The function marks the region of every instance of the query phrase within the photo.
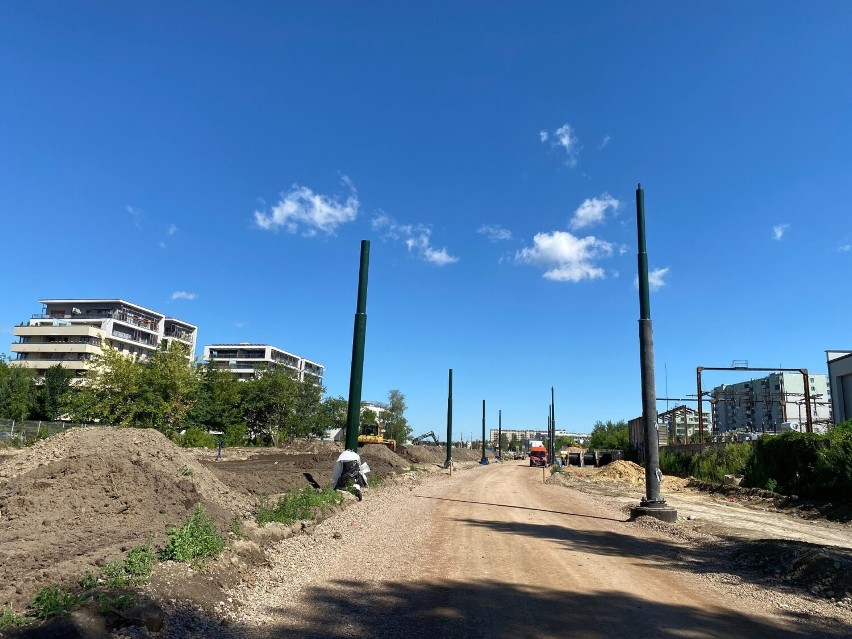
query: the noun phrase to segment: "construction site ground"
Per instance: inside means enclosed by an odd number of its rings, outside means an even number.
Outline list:
[[[626,637],[848,637],[852,632],[852,528],[842,505],[804,504],[768,493],[731,487],[722,489],[675,478],[664,478],[663,495],[680,516],[674,525],[645,517],[628,522],[627,511],[644,494],[644,469],[621,460],[601,469],[572,467],[553,475],[520,460],[479,465],[480,451],[456,449],[454,475],[442,467],[446,450],[430,446],[403,447],[396,453],[382,446],[364,447],[361,454],[384,483],[367,491],[362,502],[348,498],[320,521],[258,527],[252,522],[258,499],[329,481],[339,444],[300,441],[281,448],[226,450],[222,461],[214,461],[215,451],[178,448],[154,430],[72,430],[21,450],[0,449],[0,604],[20,611],[41,587],[51,584],[74,585],[86,570],[96,570],[149,540],[161,548],[167,527],[182,523],[200,502],[224,533],[239,523],[240,537],[231,534],[225,554],[202,568],[169,562],[159,563],[139,595],[162,622],[146,627],[130,613],[120,619],[63,618],[47,628],[4,632],[4,636],[64,636],[252,638],[293,637]]]

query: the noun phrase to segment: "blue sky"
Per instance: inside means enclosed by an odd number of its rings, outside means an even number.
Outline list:
[[[695,368],[746,359],[754,366],[804,367],[825,373],[825,349],[852,348],[846,287],[852,264],[852,37],[852,4],[845,2],[654,2],[362,2],[225,3],[4,2],[0,33],[0,194],[6,262],[0,325],[8,353],[12,327],[39,310],[40,297],[120,297],[199,325],[199,344],[240,341],[269,343],[325,364],[328,394],[347,396],[360,240],[372,241],[363,399],[384,400],[392,387],[405,393],[415,434],[445,426],[447,370],[454,368],[454,431],[469,434],[481,429],[481,400],[487,400],[487,426],[526,427],[545,425],[551,386],[555,386],[557,427],[586,432],[597,419],[628,419],[640,413],[634,187],[645,186],[649,261],[656,284],[652,296],[658,396],[684,397],[695,392]],[[704,375],[711,385],[740,378],[717,373]]]

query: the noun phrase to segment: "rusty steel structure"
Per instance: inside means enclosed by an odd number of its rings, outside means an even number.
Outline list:
[[[698,417],[699,443],[704,443],[704,424],[702,406],[703,398],[705,393],[702,388],[702,375],[703,371],[728,371],[739,370],[766,372],[797,372],[803,375],[804,389],[804,399],[805,405],[809,407],[811,404],[811,397],[808,379],[809,374],[807,369],[801,368],[773,368],[751,367],[736,366],[730,367],[705,367],[699,366],[696,368],[697,386],[697,399]],[[809,408],[806,412],[806,432],[813,433],[813,417]],[[711,398],[711,406],[716,400]]]

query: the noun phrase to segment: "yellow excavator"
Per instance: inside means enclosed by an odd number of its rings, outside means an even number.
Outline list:
[[[377,444],[384,445],[395,451],[396,443],[395,439],[385,439],[383,430],[381,426],[375,423],[364,423],[360,425],[360,431],[358,437],[358,447],[368,444]]]

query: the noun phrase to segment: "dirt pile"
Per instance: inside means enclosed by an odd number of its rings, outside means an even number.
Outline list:
[[[617,460],[609,464],[600,468],[596,475],[599,478],[625,482],[634,485],[643,485],[645,481],[645,469],[638,465],[632,462],[621,460]]]
[[[443,466],[446,459],[446,448],[432,445],[409,445],[399,447],[398,454],[413,463],[418,464],[430,464]]]
[[[199,502],[224,531],[232,517],[251,513],[253,502],[224,485],[189,452],[179,448],[154,429],[97,429],[72,429],[42,441],[12,457],[0,461],[0,602],[20,609],[43,585],[75,583],[87,570],[97,571],[106,562],[122,558],[127,551],[152,539],[156,545],[164,543],[166,526],[182,524]]]
[[[388,470],[395,472],[407,470],[411,465],[408,461],[385,446],[380,444],[370,444],[359,448],[359,454],[364,462],[365,460],[370,467],[372,472],[382,475],[386,475]]]

